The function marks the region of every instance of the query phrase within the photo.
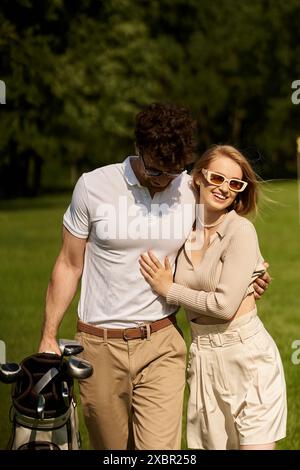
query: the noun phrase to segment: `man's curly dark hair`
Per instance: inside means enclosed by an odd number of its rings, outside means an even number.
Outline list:
[[[153,159],[170,165],[174,164],[184,166],[195,161],[195,153],[197,144],[196,137],[196,122],[192,117],[189,110],[187,108],[171,104],[153,103],[146,108],[137,115],[135,129],[136,144],[139,152],[143,156],[147,154]]]

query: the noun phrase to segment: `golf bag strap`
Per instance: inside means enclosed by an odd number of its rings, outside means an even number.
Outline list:
[[[6,448],[6,450],[11,450],[12,448],[15,436],[16,422],[15,414],[14,413],[12,419],[11,417],[13,409],[13,407],[11,406],[9,414],[11,423],[12,423],[12,431],[9,438]]]

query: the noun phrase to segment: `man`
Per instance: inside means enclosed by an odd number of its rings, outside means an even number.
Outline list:
[[[153,104],[137,115],[135,133],[138,156],[129,157],[121,164],[109,165],[82,175],[75,187],[71,203],[64,216],[63,245],[55,265],[47,293],[45,317],[39,351],[51,350],[59,353],[56,337],[63,316],[75,294],[81,277],[81,295],[78,310],[78,338],[84,347],[84,357],[94,365],[94,374],[80,384],[81,401],[91,443],[95,449],[180,449],[183,394],[185,383],[185,369],[186,347],[175,321],[176,307],[168,305],[152,291],[141,275],[138,262],[140,254],[152,248],[162,260],[167,255],[174,266],[177,253],[184,242],[194,222],[195,206],[194,194],[190,186],[190,177],[183,168],[194,159],[195,141],[195,123],[186,109],[170,105]]]

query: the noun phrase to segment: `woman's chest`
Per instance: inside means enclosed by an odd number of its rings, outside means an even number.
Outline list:
[[[213,250],[211,246],[204,246],[199,249],[193,249],[193,245],[187,243],[181,251],[178,257],[175,277],[175,281],[188,287],[196,290],[213,291],[215,290],[219,283],[223,266],[223,259],[222,252],[216,243]]]

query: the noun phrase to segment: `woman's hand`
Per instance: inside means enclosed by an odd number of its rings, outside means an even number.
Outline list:
[[[149,249],[147,257],[147,255],[142,254],[139,260],[140,266],[141,266],[140,270],[145,279],[156,293],[166,298],[167,293],[173,282],[173,275],[171,266],[168,257],[165,256],[164,267],[160,262]]]

